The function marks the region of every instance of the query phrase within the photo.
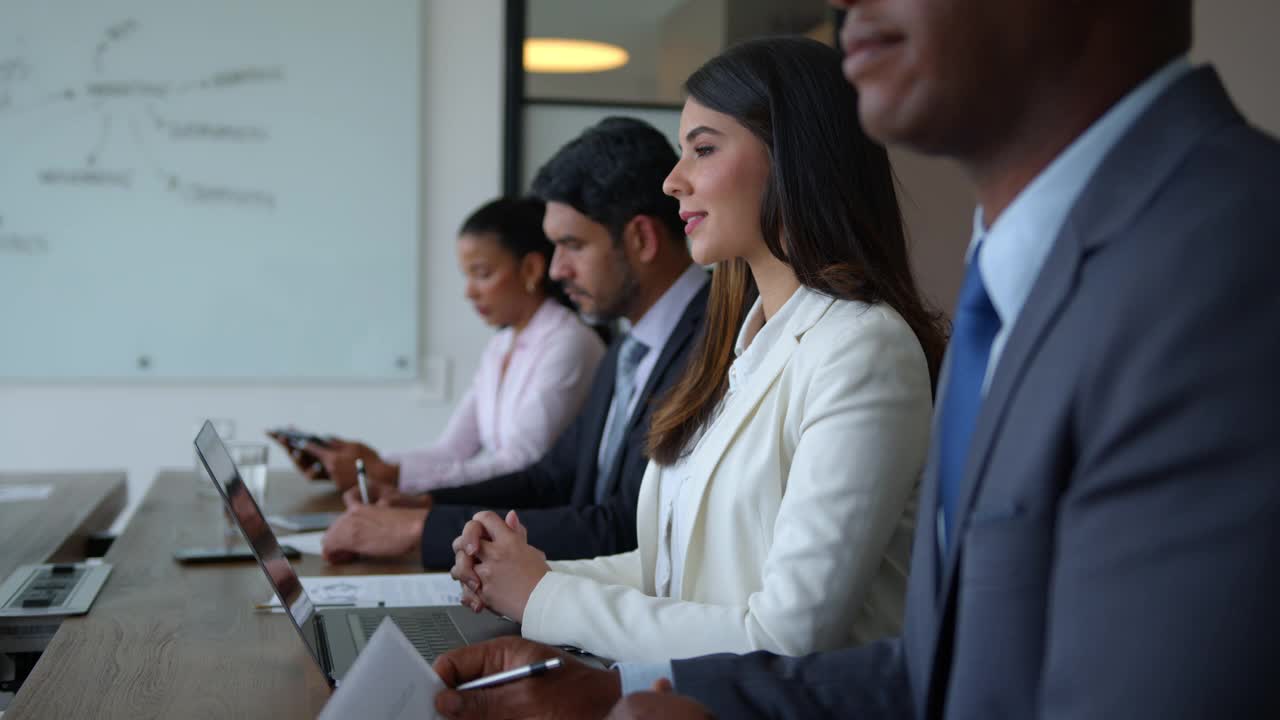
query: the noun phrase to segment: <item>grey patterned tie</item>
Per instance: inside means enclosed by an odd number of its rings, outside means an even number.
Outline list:
[[[649,350],[648,346],[628,334],[621,342],[616,371],[612,411],[603,444],[605,451],[600,465],[595,492],[596,503],[603,502],[607,489],[607,477],[619,451],[629,425],[628,406],[635,391],[635,377],[638,366]]]

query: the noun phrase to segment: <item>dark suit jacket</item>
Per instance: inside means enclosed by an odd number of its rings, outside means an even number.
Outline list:
[[[979,415],[962,492],[956,541],[939,557],[935,457],[926,468],[902,638],[802,659],[757,655],[676,662],[674,684],[727,717],[974,718],[1113,718],[1280,717],[1280,384],[1280,144],[1244,123],[1212,70],[1202,68],[1179,80],[1152,105],[1104,160],[1072,210],[1008,339]]]
[[[529,542],[553,560],[586,558],[627,552],[636,548],[636,506],[640,486],[648,460],[645,453],[650,416],[656,402],[681,375],[689,354],[702,327],[708,291],[705,285],[689,304],[666,343],[642,391],[626,432],[624,445],[607,476],[607,495],[604,503],[596,504],[594,498],[598,475],[597,457],[612,398],[620,343],[614,342],[600,364],[583,409],[544,457],[530,468],[472,485],[432,492],[434,505],[427,518],[422,537],[422,562],[426,568],[449,568],[455,562],[451,544],[475,513],[489,508],[505,515],[506,509],[516,509],[529,534]]]

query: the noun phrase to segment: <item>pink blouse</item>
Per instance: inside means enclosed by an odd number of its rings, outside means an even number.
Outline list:
[[[576,314],[550,298],[542,304],[518,337],[511,328],[503,329],[487,344],[473,381],[437,442],[425,449],[386,455],[387,461],[400,464],[400,490],[417,494],[439,488],[465,485],[524,468],[540,459],[579,412],[606,347],[599,338]],[[506,353],[511,352],[505,376],[501,370]]]

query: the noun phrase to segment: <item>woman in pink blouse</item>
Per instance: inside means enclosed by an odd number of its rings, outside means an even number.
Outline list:
[[[466,278],[466,297],[486,323],[502,329],[487,343],[474,379],[438,440],[428,448],[381,455],[365,444],[330,437],[328,447],[307,446],[306,450],[289,448],[300,470],[312,478],[331,477],[342,491],[355,483],[354,460],[362,457],[371,481],[397,485],[403,493],[424,493],[434,489],[468,484],[522,469],[538,460],[578,413],[605,348],[599,336],[582,322],[548,272],[554,247],[542,231],[543,202],[533,198],[499,198],[476,210],[463,224],[457,241],[460,266]]]

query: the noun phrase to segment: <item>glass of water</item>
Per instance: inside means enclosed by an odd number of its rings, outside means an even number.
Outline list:
[[[267,504],[268,446],[265,442],[247,441],[226,442],[228,451],[239,472],[241,479],[265,515]]]

